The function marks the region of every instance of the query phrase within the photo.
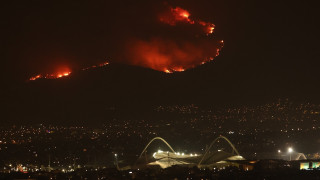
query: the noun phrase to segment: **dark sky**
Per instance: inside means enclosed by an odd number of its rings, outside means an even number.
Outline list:
[[[214,62],[198,68],[190,73],[180,73],[179,78],[187,82],[191,75],[193,81],[201,83],[200,87],[193,87],[194,92],[209,95],[216,87],[220,89],[219,93],[225,92],[225,96],[233,95],[239,97],[243,94],[254,99],[259,96],[274,97],[297,96],[320,100],[319,89],[320,72],[319,67],[319,20],[317,4],[310,1],[260,1],[250,0],[246,1],[202,0],[194,1],[177,0],[166,2],[174,7],[179,6],[187,10],[196,18],[211,22],[216,25],[215,38],[225,40],[225,46],[220,55]],[[0,57],[2,62],[1,80],[6,87],[14,87],[25,82],[31,75],[53,71],[60,66],[67,66],[73,69],[78,69],[102,62],[107,59],[113,62],[120,63],[127,62],[116,55],[124,53],[123,45],[129,37],[145,38],[157,34],[166,34],[168,38],[175,38],[177,34],[168,34],[160,29],[154,21],[157,12],[161,10],[163,1],[52,1],[42,1],[38,0],[22,1],[15,0],[2,3],[1,8],[1,53]]]

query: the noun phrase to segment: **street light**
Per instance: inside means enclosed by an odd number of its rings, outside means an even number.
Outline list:
[[[290,162],[291,160],[291,154],[293,151],[294,150],[290,147],[289,146],[288,150],[290,157]]]
[[[118,159],[118,154],[114,154],[115,158],[115,164],[118,170],[119,170]]]
[[[278,151],[279,159],[281,159],[281,150],[279,149]]]

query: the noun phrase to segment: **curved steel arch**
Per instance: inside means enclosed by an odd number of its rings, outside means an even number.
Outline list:
[[[152,139],[146,146],[140,155],[139,158],[141,158],[143,154],[151,143],[155,140],[160,140],[166,144],[174,154],[175,152],[171,146],[170,147],[169,143],[168,143],[162,138],[160,137],[156,137]]]
[[[303,159],[307,159],[305,155],[302,153],[298,153],[298,157],[294,160],[299,160],[302,155]]]
[[[222,139],[226,140],[232,148],[234,152],[237,152],[235,153],[239,156],[240,155],[238,151],[235,147],[230,141],[229,139],[224,136],[220,135],[220,136],[213,140],[209,147],[206,151],[199,163],[198,166],[201,165],[202,161],[204,160],[206,156],[209,152],[212,147],[217,140]]]

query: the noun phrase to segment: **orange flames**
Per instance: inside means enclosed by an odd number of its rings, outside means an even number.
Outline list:
[[[191,18],[191,14],[186,10],[179,7],[173,8],[169,6],[167,10],[158,16],[160,22],[167,25],[175,27],[182,26],[175,31],[173,29],[173,34],[177,34],[177,36],[165,37],[169,35],[164,34],[160,37],[158,36],[147,39],[132,38],[127,44],[126,48],[127,50],[123,58],[129,60],[130,64],[141,66],[168,73],[181,72],[186,70],[213,60],[217,56],[218,56],[224,44],[223,40],[219,42],[213,40],[213,33],[215,28],[214,24],[200,20],[195,20]],[[197,33],[195,34],[189,34],[191,32]]]
[[[122,37],[124,41],[120,38],[119,48],[110,54],[114,53],[114,57],[112,59],[116,62],[122,62],[128,64],[140,66],[149,68],[167,73],[181,72],[213,60],[219,55],[224,44],[224,40],[218,41],[214,40],[214,36],[215,24],[201,20],[193,17],[190,12],[180,7],[171,7],[166,5],[165,11],[155,16],[158,23],[152,24],[148,26],[141,25],[143,22],[151,22],[142,20],[141,23],[137,23],[139,27],[143,28],[141,32],[137,31],[131,32]],[[70,75],[72,71],[68,68],[61,70],[57,70],[53,73],[49,74],[39,74],[30,78],[29,80],[46,79],[54,79],[66,77]],[[108,65],[109,61],[104,63],[84,68],[81,70],[87,70]],[[146,15],[146,18],[155,17]],[[133,32],[139,32],[136,34]]]
[[[65,77],[69,76],[72,72],[71,72],[70,68],[66,67],[61,67],[57,69],[55,73],[48,74],[42,75],[44,74],[39,74],[30,78],[28,79],[32,81],[39,79],[56,79]],[[109,62],[105,62],[98,65],[95,65],[81,69],[83,70],[87,70],[98,67],[102,67],[105,66],[109,64]]]
[[[168,12],[162,13],[159,17],[160,21],[164,23],[166,23],[172,25],[172,26],[177,24],[179,22],[186,22],[192,24],[194,24],[194,21],[193,21],[189,18],[190,14],[188,11],[183,9],[179,7],[175,7],[177,8],[170,8],[170,11]]]
[[[199,20],[194,20],[190,19],[190,13],[186,10],[183,9],[179,7],[174,8],[170,7],[169,8],[170,10],[164,13],[160,14],[159,19],[162,22],[170,25],[173,26],[177,25],[177,23],[182,23],[197,24],[203,26],[204,32],[207,34],[211,34],[214,32],[215,26],[214,24],[207,22],[206,22]]]
[[[185,70],[185,69],[189,69],[214,59],[214,57],[218,56],[220,51],[223,46],[223,41],[217,49],[215,45],[212,45],[208,42],[202,41],[196,44],[193,44],[189,42],[180,42],[180,43],[170,40],[164,40],[159,38],[155,38],[149,41],[141,40],[133,40],[128,46],[127,58],[131,59],[132,64],[150,68],[168,73],[177,72],[181,72]]]
[[[71,73],[70,69],[66,67],[62,67],[64,68],[59,68],[55,73],[47,74],[39,74],[28,79],[31,80],[44,79],[55,79],[69,76]]]
[[[98,67],[102,67],[107,65],[110,63],[106,61],[107,62],[102,63],[98,65],[94,65],[84,68],[81,69],[83,70],[87,70]]]
[[[28,79],[31,80],[35,80],[43,78],[46,79],[55,79],[65,77],[70,75],[72,73],[70,72],[64,72],[60,73],[48,74],[43,75],[41,74],[34,76]]]

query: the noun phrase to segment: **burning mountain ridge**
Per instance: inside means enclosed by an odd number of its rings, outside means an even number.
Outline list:
[[[214,39],[214,34],[215,24],[207,22],[201,20],[193,19],[190,13],[186,10],[179,7],[174,7],[166,6],[164,12],[159,13],[157,17],[157,21],[160,22],[159,29],[165,29],[164,33],[162,33],[146,38],[131,38],[126,44],[126,53],[123,59],[126,59],[129,64],[141,66],[168,73],[183,71],[213,60],[217,56],[218,56],[224,44],[224,40],[216,41]]]
[[[224,44],[223,40],[218,41],[214,39],[214,33],[215,25],[193,17],[190,12],[180,7],[172,7],[166,4],[157,14],[152,11],[153,15],[145,18],[151,21],[140,20],[147,28],[138,29],[137,33],[133,31],[128,31],[128,33],[119,38],[119,42],[114,44],[117,51],[111,53],[109,57],[110,61],[80,69],[85,70],[92,68],[104,66],[113,62],[144,67],[168,73],[179,72],[192,68],[213,60],[214,58],[218,56]],[[77,69],[73,68],[65,67],[50,73],[37,74],[29,78],[29,80],[35,80],[40,78],[53,79],[60,78],[68,76],[72,73],[71,69]],[[149,26],[146,22],[152,23]]]

